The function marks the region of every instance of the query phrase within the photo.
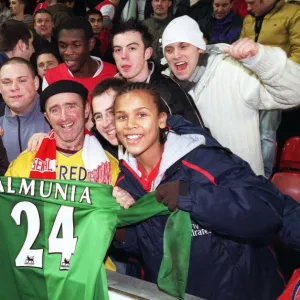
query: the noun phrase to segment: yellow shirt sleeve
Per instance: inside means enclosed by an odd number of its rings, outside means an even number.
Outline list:
[[[15,160],[11,161],[11,162],[6,173],[5,172],[5,176],[10,177],[14,177],[29,178],[33,160],[34,160],[36,153],[37,152],[31,152],[27,150],[24,150]]]

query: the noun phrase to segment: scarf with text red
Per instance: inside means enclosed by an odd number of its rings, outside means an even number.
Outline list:
[[[111,184],[111,167],[110,162],[106,154],[101,145],[98,141],[89,131],[85,129],[85,135],[82,153],[82,157],[87,174],[87,181],[107,184]],[[33,161],[30,173],[30,178],[42,179],[60,179],[56,177],[56,147],[55,132],[52,130],[44,139],[41,145],[36,153],[35,157]]]

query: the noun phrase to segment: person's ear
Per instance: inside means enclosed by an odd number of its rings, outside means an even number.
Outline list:
[[[168,7],[170,8],[172,5],[172,1],[169,1],[169,3]]]
[[[96,41],[94,37],[93,37],[91,38],[90,38],[88,42],[88,47],[90,53],[94,48]]]
[[[44,112],[44,116],[47,120],[51,127],[52,127],[52,125],[46,112]]]
[[[16,47],[21,51],[19,52],[24,52],[27,48],[27,47],[26,43],[22,40],[20,39],[17,43]]]
[[[145,60],[149,60],[151,57],[153,52],[153,48],[152,47],[148,47],[148,49],[147,47],[145,51],[144,58]]]
[[[35,76],[34,81],[34,83],[36,91],[39,89],[40,83],[38,76]]]
[[[167,127],[167,114],[165,112],[161,112],[159,115],[159,128],[163,129]]]
[[[91,108],[88,102],[87,104],[86,102],[84,110],[85,118],[86,120],[88,118],[91,111]]]

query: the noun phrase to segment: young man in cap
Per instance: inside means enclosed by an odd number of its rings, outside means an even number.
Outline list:
[[[79,83],[67,80],[62,80],[52,84],[41,93],[41,109],[53,129],[43,141],[38,150],[34,152],[24,151],[10,166],[6,175],[21,177],[53,179],[72,180],[82,180],[110,184],[114,182],[118,173],[118,163],[109,153],[105,152],[100,144],[95,137],[85,130],[85,120],[89,114],[90,108],[87,102],[88,92],[86,88]]]
[[[298,81],[300,74],[300,66],[288,59],[285,52],[279,48],[273,48],[260,45],[249,39],[242,39],[229,46],[222,47],[210,46],[206,51],[206,45],[198,25],[194,20],[187,16],[183,16],[170,22],[163,33],[162,40],[164,54],[170,68],[172,77],[192,96],[205,124],[210,130],[212,135],[223,145],[248,162],[257,175],[264,175],[264,170],[261,150],[259,126],[259,110],[286,109],[299,105],[300,101],[300,88]]]
[[[119,173],[118,162],[115,158],[105,151],[97,140],[89,131],[85,130],[85,120],[89,114],[90,107],[87,101],[88,95],[88,91],[82,84],[69,80],[62,80],[52,84],[41,93],[41,109],[53,129],[42,142],[38,150],[31,152],[27,150],[20,154],[10,165],[5,175],[7,176],[31,178],[44,179],[77,180],[109,184],[114,184]],[[106,268],[110,270],[116,270],[115,266],[108,257],[105,264]]]

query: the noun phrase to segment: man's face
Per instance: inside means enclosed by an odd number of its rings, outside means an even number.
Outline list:
[[[100,34],[100,33],[102,29],[103,23],[103,19],[101,15],[97,14],[93,14],[89,16],[88,20],[92,27],[93,31],[94,34],[96,35]]]
[[[118,145],[118,140],[116,134],[114,119],[113,108],[114,103],[116,94],[113,90],[108,90],[102,94],[97,96],[92,99],[93,115],[95,122],[96,127],[99,133],[111,144],[115,146]]]
[[[172,3],[171,1],[167,0],[152,0],[152,6],[154,11],[154,15],[158,17],[161,17],[166,18],[168,15],[168,10]]]
[[[55,133],[55,137],[57,145],[62,148],[68,148],[81,149],[83,145],[84,137],[85,120],[89,114],[89,105],[84,105],[81,98],[78,94],[72,93],[61,93],[52,96],[46,101],[45,110],[45,116],[49,122],[53,129]]]
[[[0,89],[3,98],[5,102],[10,108],[13,114],[23,114],[31,109],[35,101],[37,94],[37,90],[39,86],[39,82],[38,78],[33,76],[29,69],[25,64],[19,63],[13,63],[2,67],[0,73]]]
[[[165,47],[165,57],[174,75],[180,80],[186,80],[190,78],[196,67],[198,63],[200,55],[205,51],[199,49],[191,44],[185,43],[176,42],[169,45]]]
[[[49,14],[45,13],[38,13],[35,15],[34,22],[34,28],[38,35],[43,36],[41,37],[49,38],[52,36],[54,25],[52,18]]]
[[[24,4],[22,4],[21,5],[20,0],[11,0],[10,3],[10,7],[11,13],[13,16],[17,15],[21,12],[24,11]]]
[[[230,12],[232,6],[232,2],[229,0],[214,0],[213,2],[213,6],[214,14],[215,18],[221,20],[225,18]]]
[[[264,15],[267,12],[274,6],[276,0],[246,0],[248,12],[254,16],[256,17]]]
[[[37,68],[38,74],[42,79],[44,75],[45,75],[48,70],[58,65],[59,63],[55,56],[53,54],[49,53],[45,53],[38,56],[37,61]]]
[[[87,61],[89,57],[89,43],[85,38],[85,34],[83,30],[68,30],[64,29],[59,32],[58,43],[59,51],[62,58],[68,69],[73,73],[79,72]]]
[[[120,73],[125,79],[129,81],[136,82],[140,81],[140,77],[144,77],[149,71],[147,61],[152,55],[152,48],[145,49],[140,33],[132,31],[127,32],[118,34],[113,37],[113,56],[115,60],[116,65]]]

